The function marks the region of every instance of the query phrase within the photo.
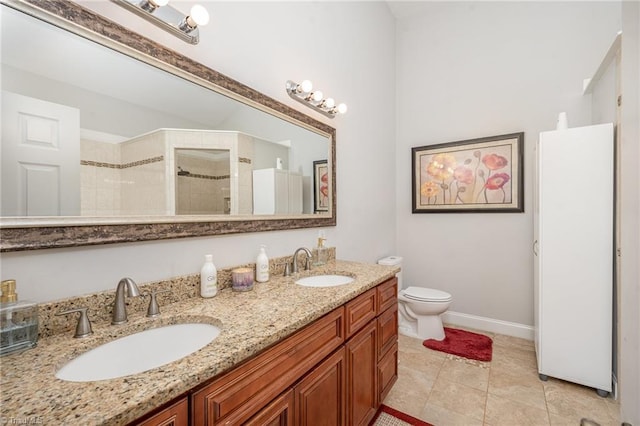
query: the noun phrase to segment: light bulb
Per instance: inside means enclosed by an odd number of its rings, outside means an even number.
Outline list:
[[[337,112],[343,114],[347,112],[347,105],[343,103],[340,103],[337,107]]]
[[[316,102],[320,102],[323,98],[323,93],[320,91],[315,91],[312,95],[312,99]]]
[[[154,6],[159,7],[166,6],[169,2],[169,0],[149,0]]]
[[[332,98],[328,98],[323,102],[323,106],[329,109],[333,108],[335,105],[335,100]]]
[[[300,84],[298,86],[303,93],[308,93],[312,91],[313,85],[312,87],[312,82],[308,80],[305,80]]]
[[[207,10],[201,5],[196,4],[191,8],[190,15],[186,19],[187,24],[192,28],[199,26],[204,26],[208,24],[210,18]]]

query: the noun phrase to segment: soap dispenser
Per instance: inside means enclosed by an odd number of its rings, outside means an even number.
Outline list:
[[[18,295],[16,291],[16,280],[5,280],[1,282],[0,309],[0,357],[10,353],[34,347],[36,346],[38,335],[38,311],[36,303],[25,301],[18,301]]]
[[[313,266],[320,266],[326,264],[328,260],[328,250],[325,246],[326,239],[324,231],[320,230],[318,233],[315,261]]]

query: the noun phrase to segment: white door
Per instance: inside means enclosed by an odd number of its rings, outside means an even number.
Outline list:
[[[1,149],[2,181],[1,187],[2,193],[1,216],[73,216],[80,215],[80,111],[77,109],[9,92],[2,91],[2,138],[0,142]]]

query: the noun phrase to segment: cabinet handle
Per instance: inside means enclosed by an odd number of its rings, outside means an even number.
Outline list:
[[[535,240],[533,244],[533,251],[536,256],[538,256],[538,240]]]

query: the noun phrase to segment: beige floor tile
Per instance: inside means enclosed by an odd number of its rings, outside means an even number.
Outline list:
[[[522,349],[526,350],[535,351],[535,347],[533,341],[511,336],[503,335],[499,334],[495,334],[493,338],[493,343],[494,347],[498,346],[502,347],[506,347]]]
[[[424,353],[425,351],[434,353],[434,355],[444,357],[444,355],[436,351],[432,351],[423,345],[423,340],[415,338],[410,337],[400,334],[398,340],[399,346],[399,350],[406,353]]]
[[[504,425],[535,426],[547,426],[550,424],[548,414],[546,410],[535,408],[525,404],[507,399],[496,395],[489,394],[487,398],[485,421],[494,426]]]
[[[484,416],[484,411],[486,399],[486,392],[461,384],[443,379],[439,376],[434,385],[428,399],[428,403],[455,412],[464,416],[473,418],[477,420],[482,420]]]
[[[483,425],[482,420],[471,418],[458,413],[439,406],[428,403],[424,407],[422,413],[418,418],[433,425],[442,426],[479,426]]]
[[[436,378],[431,376],[428,373],[417,371],[409,367],[399,364],[398,369],[398,379],[393,388],[403,392],[409,395],[422,395],[427,398],[432,389]]]
[[[446,359],[443,364],[438,377],[442,379],[461,384],[486,392],[489,379],[489,368],[473,364],[460,359]]]
[[[610,417],[614,420],[616,424],[620,424],[621,423],[620,418],[620,408],[619,401],[617,401],[611,398],[605,398],[604,400],[608,410]]]
[[[428,392],[416,393],[411,393],[401,386],[399,386],[397,381],[383,402],[386,405],[409,415],[419,418],[427,401],[429,393]]]
[[[537,377],[531,374],[520,374],[502,371],[493,369],[490,375],[488,389],[489,394],[499,396],[514,401],[516,401],[541,410],[547,410],[544,389],[542,384]]]
[[[604,398],[598,396],[594,389],[551,378],[543,384],[549,413],[550,413],[566,418],[588,418],[602,425],[615,424],[617,420],[613,417],[608,408]]]
[[[493,351],[493,357],[491,363],[491,368],[494,369],[515,374],[527,374],[537,376],[537,361],[534,353],[529,351],[528,352],[515,350],[510,348],[504,348],[496,347]]]
[[[602,426],[620,425],[619,405],[614,399],[598,397],[593,389],[551,378],[545,383],[538,378],[536,357],[533,342],[504,335],[480,332],[493,338],[493,360],[487,363],[479,362],[428,349],[422,345],[422,340],[403,336],[399,336],[399,379],[383,403],[437,426],[467,426],[532,425],[579,426],[582,418],[593,420]],[[456,328],[479,332],[468,328],[452,326]]]
[[[409,351],[407,352],[400,350],[399,353],[399,365],[405,366],[414,370],[426,373],[435,380],[436,377],[446,358],[433,353],[435,351],[428,351],[424,347],[422,351],[416,352]]]

